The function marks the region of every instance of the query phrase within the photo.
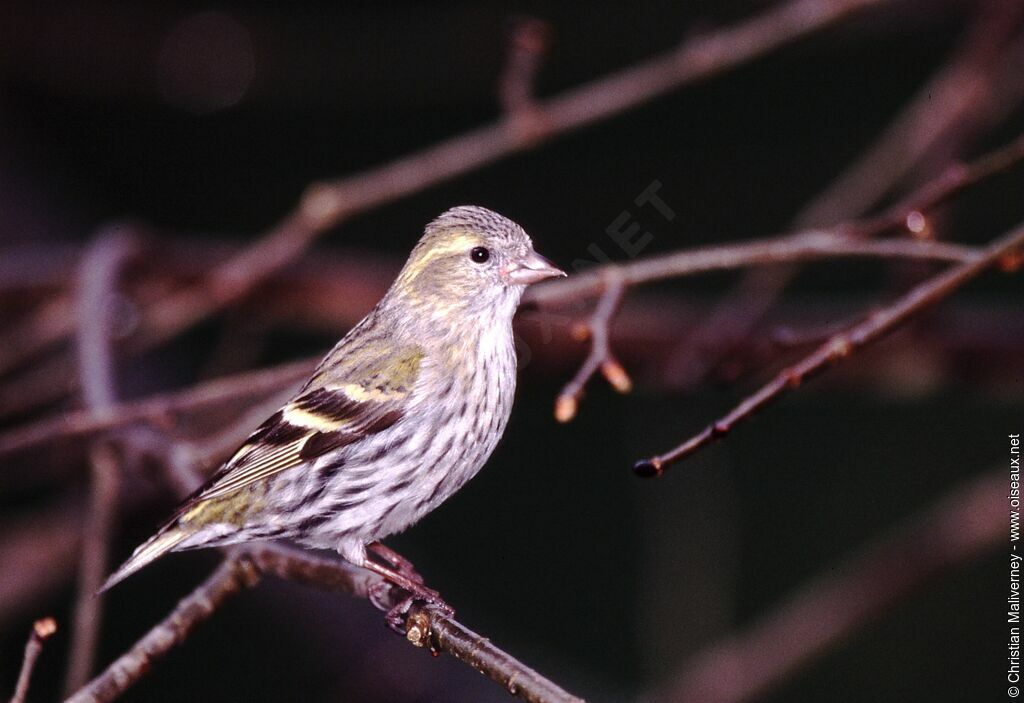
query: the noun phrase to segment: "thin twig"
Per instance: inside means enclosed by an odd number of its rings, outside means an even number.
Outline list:
[[[56,632],[57,626],[53,618],[48,617],[35,621],[28,640],[26,644],[21,668],[14,693],[9,703],[25,703],[30,683],[32,673],[45,641]]]
[[[742,402],[726,415],[711,424],[701,432],[667,453],[638,461],[633,468],[641,476],[659,476],[672,464],[729,433],[736,425],[825,369],[849,357],[855,352],[884,336],[914,316],[936,304],[991,267],[1005,263],[1008,270],[1021,266],[1019,250],[1024,243],[1024,225],[1020,225],[990,244],[981,255],[951,268],[925,281],[889,306],[872,314],[860,323],[831,338],[798,363],[782,371],[772,380]]]
[[[626,393],[631,389],[632,383],[621,363],[616,359],[611,349],[609,326],[621,303],[626,287],[618,270],[610,269],[603,274],[605,289],[594,310],[586,323],[577,328],[575,336],[584,339],[589,338],[591,342],[590,351],[576,374],[563,388],[555,402],[555,418],[562,423],[568,422],[575,416],[587,382],[599,371],[616,391]]]
[[[76,344],[79,369],[85,405],[99,418],[109,418],[117,397],[113,353],[117,283],[120,269],[136,252],[135,240],[116,227],[101,233],[83,258],[80,268]],[[91,481],[90,486],[90,505],[84,528],[79,567],[78,588],[74,608],[71,646],[64,693],[70,694],[89,680],[94,663],[102,618],[103,599],[98,591],[108,570],[108,552],[110,539],[116,517],[120,475],[117,453],[109,441],[102,437],[94,442],[90,450]]]
[[[727,637],[695,656],[671,686],[654,700],[676,703],[739,703],[764,696],[771,687],[862,628],[939,573],[966,562],[999,544],[1005,534],[1006,477],[1004,472],[993,472],[975,479],[972,483],[955,491],[851,557],[825,571],[807,583],[785,603],[746,630]]]

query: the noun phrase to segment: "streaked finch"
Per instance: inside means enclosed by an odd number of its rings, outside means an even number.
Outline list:
[[[483,207],[465,206],[449,210],[430,223],[385,297],[326,356],[298,394],[259,427],[210,480],[181,505],[173,517],[107,580],[107,589],[167,552],[283,537],[311,547],[336,549],[346,561],[374,571],[416,598],[443,605],[437,594],[424,586],[398,557],[377,542],[406,528],[440,505],[479,471],[503,434],[513,401],[517,367],[511,322],[526,286],[564,273],[534,252],[530,238],[519,225]],[[388,564],[368,558],[368,546]]]

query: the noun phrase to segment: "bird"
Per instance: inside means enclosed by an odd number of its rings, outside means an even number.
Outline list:
[[[376,573],[408,594],[402,605],[406,611],[415,598],[451,610],[437,592],[427,588],[408,562],[382,544],[380,540],[405,530],[454,494],[482,468],[503,434],[512,409],[518,365],[511,322],[528,285],[567,274],[534,251],[532,240],[520,225],[481,206],[457,206],[446,211],[428,224],[392,285],[376,306],[329,351],[299,391],[250,435],[239,449],[146,541],[105,582],[105,591],[166,553],[270,539],[286,539],[308,548],[336,550],[345,561]],[[400,614],[394,606],[388,620],[398,627]]]

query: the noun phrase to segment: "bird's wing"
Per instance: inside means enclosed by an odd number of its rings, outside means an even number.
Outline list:
[[[394,425],[405,413],[412,388],[420,373],[424,354],[419,347],[388,348],[372,343],[347,344],[344,339],[327,357],[299,395],[259,427],[217,474],[185,501],[174,516],[130,557],[107,581],[101,590],[106,590],[167,552],[177,549],[205,525],[213,523],[237,523],[251,504],[252,497],[241,490],[286,469],[307,463],[328,452],[345,447]]]
[[[332,365],[330,356],[303,391],[259,427],[217,474],[184,505],[181,514],[186,515],[199,503],[218,498],[292,467],[307,463],[329,452],[339,449],[391,427],[404,416],[409,396],[420,370],[424,352],[418,347],[404,347],[380,353],[362,349],[354,350],[356,359]]]

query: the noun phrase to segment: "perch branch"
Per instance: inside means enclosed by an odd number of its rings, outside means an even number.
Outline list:
[[[155,662],[188,637],[200,623],[211,617],[223,602],[243,589],[255,586],[261,576],[272,576],[327,590],[367,598],[371,585],[380,578],[369,572],[326,558],[292,549],[267,544],[233,549],[212,575],[177,605],[170,615],[153,628],[95,679],[69,699],[66,703],[107,703],[114,700],[145,675]],[[461,624],[424,607],[413,612],[413,626],[407,639],[415,645],[447,653],[471,666],[525,700],[540,703],[580,703],[578,699]]]
[[[992,266],[1003,264],[1010,271],[1021,266],[1019,249],[1024,243],[1024,225],[1020,225],[992,243],[980,254],[925,281],[891,305],[870,315],[860,323],[832,337],[797,364],[780,372],[774,379],[747,398],[726,415],[669,452],[636,462],[634,469],[641,476],[660,476],[668,466],[729,433],[737,424],[747,419],[759,410],[830,366],[840,362],[865,346],[879,339],[914,316],[936,304]]]
[[[736,703],[762,697],[772,686],[863,627],[939,573],[981,555],[1005,538],[1006,478],[1000,471],[978,477],[851,557],[808,582],[784,604],[745,631],[727,637],[694,656],[680,675],[656,700],[675,703]]]
[[[48,617],[35,622],[25,647],[22,665],[13,695],[9,703],[25,703],[32,673],[45,641],[56,632],[57,626],[53,618]]]

